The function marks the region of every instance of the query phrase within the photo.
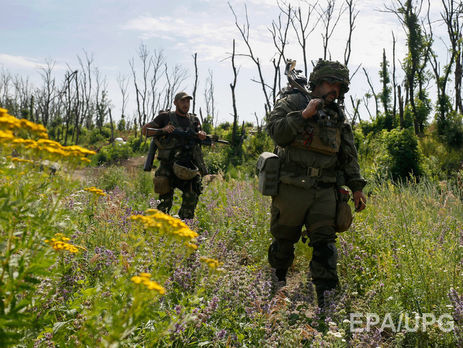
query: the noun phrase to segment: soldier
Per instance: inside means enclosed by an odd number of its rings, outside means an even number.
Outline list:
[[[313,252],[310,268],[313,282],[316,287],[318,306],[323,308],[325,291],[334,289],[338,286],[336,236],[335,222],[338,190],[336,186],[347,185],[352,191],[356,211],[364,210],[366,199],[362,191],[366,181],[361,177],[352,130],[349,124],[345,122],[345,115],[337,101],[342,100],[349,87],[349,70],[340,63],[320,59],[310,75],[309,82],[312,99],[295,90],[278,100],[270,115],[267,128],[270,135],[277,145],[276,152],[280,159],[280,181],[278,194],[272,198],[271,215],[271,230],[273,241],[268,250],[269,263],[274,268],[278,280],[285,282],[287,271],[294,259],[294,245],[301,236],[301,228],[305,225]],[[345,182],[338,182],[342,176]]]
[[[180,92],[174,97],[175,112],[162,112],[151,122],[143,126],[142,133],[148,136],[154,135],[148,128],[162,129],[164,135],[155,137],[158,153],[157,157],[160,162],[160,167],[156,170],[154,180],[154,191],[159,194],[160,203],[157,208],[165,213],[169,213],[173,203],[174,188],[179,188],[183,193],[181,207],[178,214],[181,219],[192,219],[200,195],[202,190],[201,175],[205,175],[207,171],[203,159],[200,145],[191,139],[169,135],[175,128],[186,132],[193,131],[201,141],[206,138],[206,133],[202,131],[199,119],[195,116],[188,113],[192,97],[184,92]]]

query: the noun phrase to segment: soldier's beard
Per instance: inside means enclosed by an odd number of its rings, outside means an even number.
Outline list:
[[[187,107],[183,108],[179,107],[180,108],[176,108],[178,109],[176,110],[178,114],[182,115],[186,115],[188,112],[189,108],[185,108]]]
[[[331,103],[337,98],[337,94],[336,91],[331,91],[333,92],[330,92],[322,96],[322,99],[326,101],[324,102]],[[326,99],[330,97],[333,97],[329,99]]]

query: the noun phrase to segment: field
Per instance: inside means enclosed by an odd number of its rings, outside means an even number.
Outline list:
[[[257,193],[255,178],[225,179],[219,176],[206,184],[194,219],[185,223],[153,210],[156,204],[152,191],[152,174],[143,172],[141,168],[118,166],[97,170],[89,168],[75,172],[72,165],[64,165],[55,173],[45,166],[3,157],[1,166],[0,203],[1,252],[0,295],[0,346],[39,347],[91,346],[264,347],[432,346],[451,347],[463,344],[463,214],[461,181],[433,183],[425,182],[394,185],[389,182],[368,185],[368,208],[355,216],[353,227],[338,237],[339,267],[342,289],[324,316],[318,312],[308,269],[311,250],[306,244],[298,242],[296,261],[290,271],[288,285],[277,290],[272,284],[272,274],[265,257],[271,238],[268,231],[270,199]]]

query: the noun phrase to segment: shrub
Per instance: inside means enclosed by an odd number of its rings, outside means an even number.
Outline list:
[[[102,147],[95,157],[93,157],[93,164],[99,165],[107,163],[118,163],[128,158],[134,154],[130,146],[130,145],[126,144],[113,144]]]
[[[420,176],[423,174],[422,161],[422,157],[419,150],[417,137],[412,129],[393,129],[391,132],[385,133],[386,146],[389,157],[389,170],[393,180],[409,178],[411,175],[416,176]]]
[[[147,153],[149,149],[149,146],[151,139],[148,139],[148,140],[144,137],[130,137],[127,142],[129,145],[133,153]]]

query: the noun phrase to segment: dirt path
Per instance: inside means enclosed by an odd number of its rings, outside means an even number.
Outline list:
[[[106,169],[106,167],[101,166],[99,167],[88,167],[75,170],[72,173],[72,178],[76,180],[83,181],[87,180],[89,177],[93,177],[99,175],[102,171]],[[124,167],[130,172],[136,171],[140,168],[143,168],[145,161],[145,156],[139,156],[137,157],[130,158],[121,162],[120,166]]]

